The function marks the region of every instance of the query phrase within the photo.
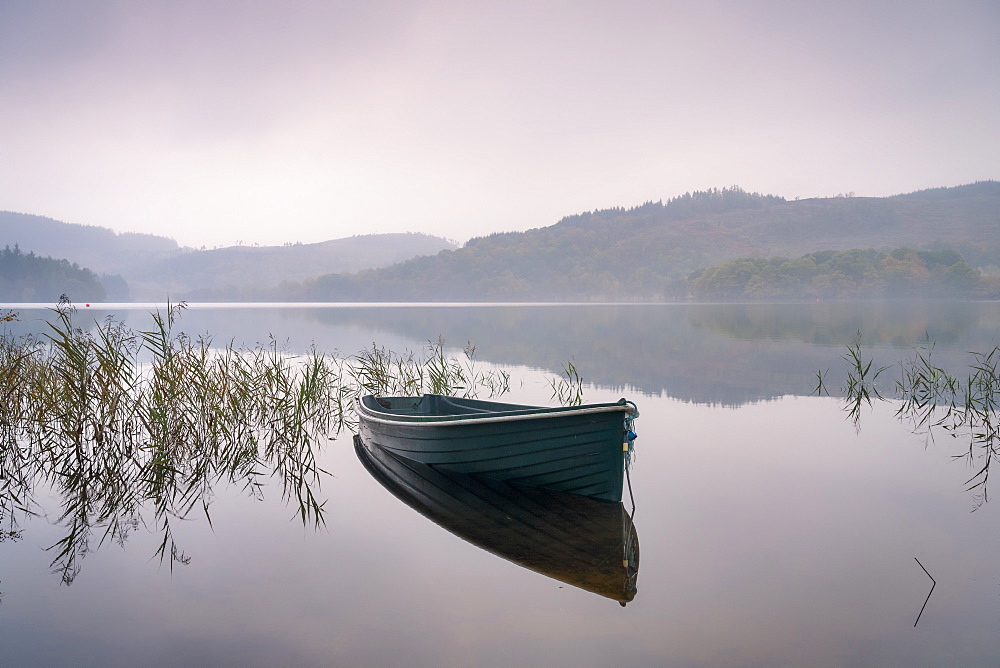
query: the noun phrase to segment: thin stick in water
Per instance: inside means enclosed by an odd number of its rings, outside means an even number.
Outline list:
[[[925,608],[936,586],[936,581],[918,559],[915,556],[915,559],[921,568],[928,576],[932,582],[932,586],[913,626],[916,627],[919,620],[922,615]]]

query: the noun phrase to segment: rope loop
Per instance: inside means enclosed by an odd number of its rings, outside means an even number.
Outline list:
[[[639,411],[635,403],[627,400],[623,400],[626,406],[631,406],[633,410],[626,413],[626,417],[624,421],[624,436],[623,449],[625,452],[625,466],[626,470],[630,469],[634,455],[634,443],[637,436],[634,430],[634,422],[639,416]]]

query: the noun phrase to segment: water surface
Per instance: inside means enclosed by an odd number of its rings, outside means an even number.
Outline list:
[[[968,352],[998,345],[1000,309],[997,304],[909,304],[499,306],[189,308],[180,321],[191,332],[211,332],[219,342],[264,342],[272,335],[292,351],[315,347],[349,353],[375,342],[397,349],[417,349],[440,336],[457,349],[472,341],[477,359],[512,370],[511,402],[550,404],[548,381],[572,359],[585,379],[587,401],[635,400],[639,407],[637,461],[631,475],[641,559],[634,598],[624,609],[617,602],[515,565],[448,532],[387,492],[357,461],[350,434],[342,434],[324,448],[326,528],[303,527],[276,489],[265,489],[263,502],[234,489],[216,489],[211,521],[186,521],[173,529],[191,563],[170,567],[153,557],[158,537],[138,526],[123,545],[94,543],[71,587],[50,571],[48,547],[62,535],[57,514],[23,522],[20,540],[0,542],[0,646],[9,665],[832,665],[993,665],[1000,654],[1000,536],[996,502],[983,503],[963,485],[973,472],[956,455],[965,443],[939,438],[932,442],[895,418],[892,403],[871,408],[856,431],[837,396],[810,397],[817,369],[829,369],[834,396],[842,348],[859,332],[880,360],[903,359],[931,339],[938,359],[958,367]],[[90,318],[112,313],[138,329],[150,324],[145,310],[91,309]],[[21,310],[20,329],[36,326],[46,312]],[[926,567],[938,584],[917,625],[913,626],[932,584],[915,559]]]

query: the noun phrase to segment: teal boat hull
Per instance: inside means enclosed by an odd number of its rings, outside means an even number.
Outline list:
[[[447,471],[574,493],[612,502],[621,502],[628,428],[625,421],[635,413],[634,405],[626,401],[570,407],[545,408],[433,395],[418,397],[364,397],[358,400],[359,435],[365,445],[383,448],[397,456]]]
[[[638,537],[632,519],[621,503],[614,504],[570,493],[448,472],[400,457],[378,447],[368,448],[355,436],[355,447],[358,458],[372,476],[397,498],[449,532],[501,558],[545,576],[616,601],[624,606],[636,596],[639,559]]]

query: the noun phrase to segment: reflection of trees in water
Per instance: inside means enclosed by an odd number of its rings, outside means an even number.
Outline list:
[[[280,342],[289,341],[289,350],[307,351],[311,343],[321,350],[354,352],[374,340],[397,349],[410,343],[442,339],[457,349],[472,341],[481,359],[503,365],[525,365],[561,374],[568,359],[574,362],[585,382],[612,388],[628,387],[698,403],[736,405],[788,395],[809,395],[816,369],[828,369],[836,376],[837,349],[851,342],[860,330],[881,363],[894,363],[904,356],[901,352],[929,339],[938,343],[938,354],[963,363],[965,350],[991,348],[1000,326],[1000,305],[992,302],[900,301],[786,304],[698,304],[483,306],[454,307],[210,308],[188,310],[180,326],[192,334],[210,331],[221,341],[267,341],[270,333]],[[840,386],[832,376],[830,386]]]
[[[978,324],[981,312],[976,303],[941,301],[887,301],[883,302],[842,302],[810,304],[708,304],[700,306],[692,316],[692,324],[733,338],[747,340],[794,340],[809,344],[841,346],[848,344],[861,330],[870,345],[910,348],[930,338],[944,345],[959,341]]]
[[[788,304],[712,304],[592,306],[549,305],[452,308],[358,309],[316,310],[312,316],[333,323],[353,322],[422,340],[440,337],[456,346],[472,340],[483,359],[500,364],[519,364],[561,373],[567,359],[572,360],[586,382],[613,388],[629,385],[642,391],[700,403],[735,405],[789,395],[810,395],[817,370],[836,366],[837,348],[851,342],[860,331],[888,364],[902,358],[902,351],[930,338],[939,344],[942,356],[964,357],[966,350],[991,346],[1000,325],[1000,308],[996,304],[909,301]],[[839,387],[836,377],[830,385]]]

